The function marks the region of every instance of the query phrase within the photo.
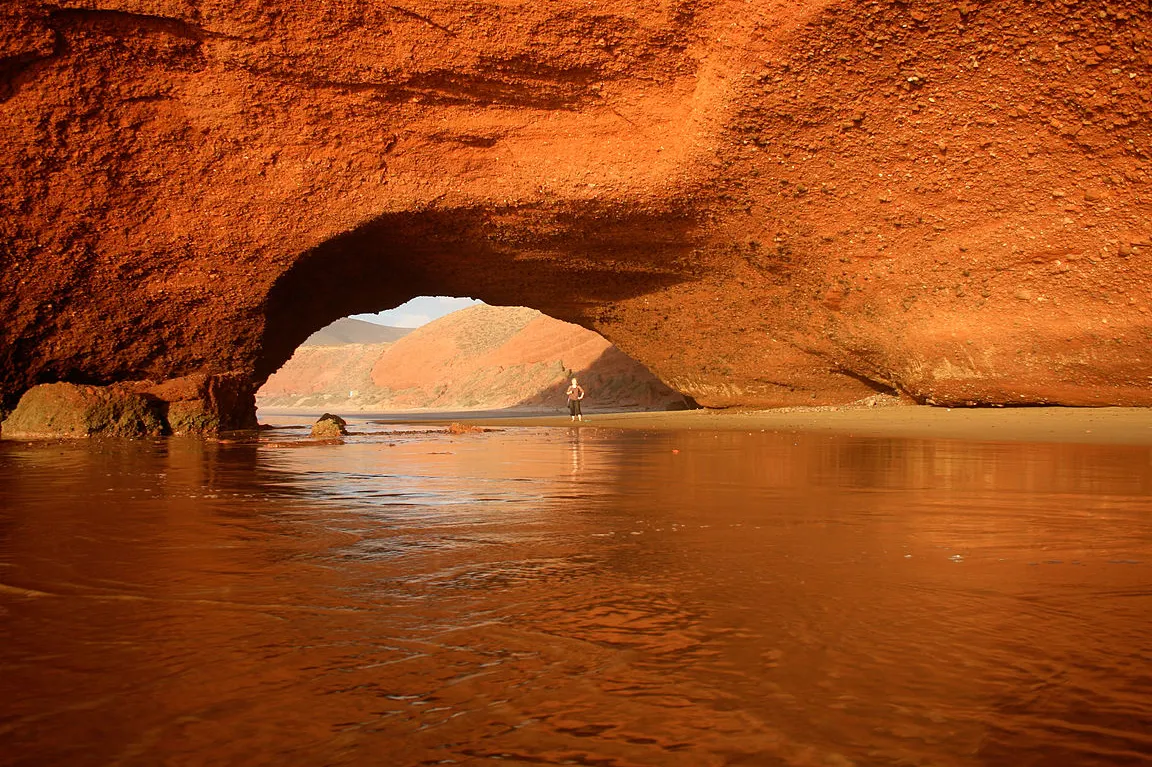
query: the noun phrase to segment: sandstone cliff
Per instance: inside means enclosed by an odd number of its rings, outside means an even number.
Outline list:
[[[285,364],[265,382],[256,394],[257,406],[263,408],[290,408],[355,410],[372,409],[371,404],[377,399],[371,373],[374,364],[391,344],[310,345],[301,346]]]
[[[676,388],[708,406],[844,402],[883,388],[939,404],[1151,404],[1152,150],[1152,8],[1143,0],[760,0],[576,0],[560,3],[417,0],[401,4],[309,2],[207,4],[172,0],[8,0],[0,18],[0,408],[38,382],[108,383],[232,371],[258,385],[312,332],[343,315],[384,309],[420,294],[473,295],[492,304],[525,305],[596,330]]]
[[[454,312],[422,327],[394,343],[377,345],[302,346],[281,369],[271,376],[256,396],[260,408],[338,409],[344,412],[365,411],[381,412],[420,409],[462,410],[519,407],[562,410],[569,376],[575,373],[589,393],[588,411],[623,408],[640,409],[684,408],[686,400],[594,332],[547,317],[529,308],[480,306]]]

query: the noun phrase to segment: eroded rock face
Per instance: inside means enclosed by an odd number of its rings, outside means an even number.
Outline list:
[[[155,401],[128,386],[100,387],[59,383],[36,386],[25,393],[16,409],[3,423],[3,432],[6,437],[29,438],[71,438],[95,436],[126,437],[159,436],[164,433],[164,425]]]
[[[148,383],[143,390],[146,395],[159,400],[167,432],[175,435],[218,434],[222,432],[257,428],[254,410],[255,396],[248,375],[233,372],[224,374],[194,374],[153,385]]]
[[[147,381],[125,382],[104,386],[81,385],[66,383],[44,384],[33,387],[23,394],[14,410],[0,426],[2,436],[22,438],[137,437],[169,435],[214,435],[226,431],[255,428],[254,397],[247,377],[239,374],[211,375],[194,375],[157,384]]]
[[[925,403],[1151,404],[1152,276],[1152,9],[1142,0],[935,2],[929,0],[495,3],[490,2],[190,4],[168,0],[14,0],[0,9],[0,389],[6,408],[36,382],[106,383],[229,372],[258,385],[308,334],[342,315],[387,308],[420,294],[471,295],[492,304],[523,305],[595,329],[677,389],[708,406],[836,403],[893,388]]]

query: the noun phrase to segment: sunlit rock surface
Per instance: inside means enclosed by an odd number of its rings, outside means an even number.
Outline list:
[[[342,315],[388,308],[421,294],[470,295],[494,304],[525,305],[596,330],[678,390],[707,406],[839,403],[889,389],[937,404],[1152,404],[1150,277],[1152,273],[1152,9],[1141,0],[1062,2],[794,1],[639,2],[187,3],[170,0],[11,0],[0,10],[0,390],[5,408],[33,384],[60,381],[94,384],[231,372],[258,386],[309,334]]]
[[[334,439],[339,438],[348,434],[346,421],[342,418],[333,414],[325,413],[315,422],[311,428],[310,436],[314,438],[329,439]]]

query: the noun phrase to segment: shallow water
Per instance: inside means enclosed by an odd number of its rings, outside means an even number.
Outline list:
[[[302,432],[276,431],[257,443],[209,444],[187,441],[0,444],[0,763],[15,765],[641,765],[1126,765],[1152,762],[1152,449],[1123,447],[854,438],[796,434],[510,429],[458,436],[367,424],[343,445],[301,445]]]

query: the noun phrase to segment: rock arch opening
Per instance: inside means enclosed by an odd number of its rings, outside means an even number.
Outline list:
[[[264,307],[265,327],[253,373],[260,383],[279,368],[310,334],[344,316],[388,310],[418,296],[472,296],[494,306],[526,306],[561,320],[600,330],[611,326],[614,304],[683,282],[695,224],[679,210],[590,203],[577,207],[468,208],[385,215],[324,243],[299,258],[272,286]]]
[[[336,412],[344,414],[420,411],[485,411],[513,409],[536,412],[558,412],[565,407],[568,380],[577,376],[588,393],[593,411],[685,409],[695,404],[597,333],[525,307],[496,307],[469,299],[420,297],[386,313],[343,318],[310,336],[256,394],[257,407],[266,415]]]
[[[675,209],[596,205],[527,206],[499,209],[473,208],[384,215],[355,230],[339,236],[302,255],[274,284],[264,307],[265,327],[254,369],[254,381],[260,386],[286,363],[311,334],[342,318],[384,311],[419,296],[473,296],[491,307],[520,307],[600,333],[615,343],[611,331],[627,328],[615,311],[620,304],[686,281],[685,254],[691,247],[695,223]],[[526,315],[516,320],[527,325]],[[616,349],[610,355],[627,353]]]

